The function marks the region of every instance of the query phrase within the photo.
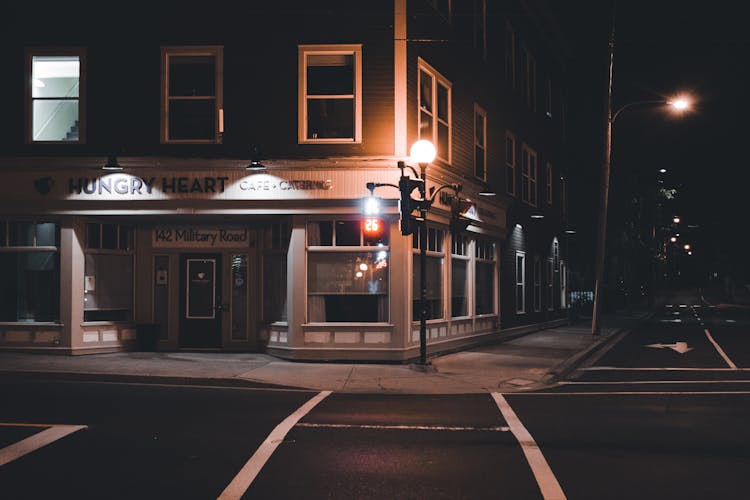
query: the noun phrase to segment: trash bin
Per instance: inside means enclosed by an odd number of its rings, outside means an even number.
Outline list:
[[[136,328],[136,332],[138,347],[140,351],[146,351],[150,352],[157,351],[160,334],[160,324],[148,323],[141,324],[138,324]]]

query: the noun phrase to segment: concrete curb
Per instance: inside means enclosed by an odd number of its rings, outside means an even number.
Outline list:
[[[577,353],[559,364],[549,371],[545,383],[550,385],[562,380],[565,380],[569,375],[582,366],[592,364],[602,357],[613,347],[627,334],[632,330],[619,328],[605,337],[599,339],[584,350]]]

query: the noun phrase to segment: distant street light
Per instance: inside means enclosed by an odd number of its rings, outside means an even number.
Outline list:
[[[678,224],[679,224],[681,220],[680,217],[676,216],[673,219],[673,223]]]
[[[597,247],[595,270],[594,297],[591,331],[592,335],[598,335],[600,331],[600,321],[602,285],[606,247],[606,231],[611,163],[612,127],[618,116],[627,109],[644,105],[668,105],[678,112],[683,112],[690,108],[692,101],[685,96],[681,96],[670,99],[637,101],[626,104],[613,112],[613,79],[614,57],[614,14],[612,24],[609,41],[609,62],[608,87],[606,117],[606,127],[603,169],[601,180],[600,202],[601,208],[599,212]]]

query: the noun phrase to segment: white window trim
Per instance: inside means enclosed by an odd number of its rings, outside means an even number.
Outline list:
[[[438,139],[438,123],[444,123],[448,129],[448,158],[443,158],[438,155],[436,158],[450,164],[452,156],[452,83],[425,61],[419,57],[417,72],[417,130],[419,135],[419,139],[429,139],[435,146],[436,150],[439,151]],[[447,123],[439,119],[435,104],[433,106],[433,110],[429,113],[433,122],[432,131],[432,137],[422,137],[420,129],[421,111],[421,72],[429,74],[432,78],[432,95],[435,103],[437,102],[437,88],[438,83],[447,89],[448,98]]]
[[[565,261],[561,259],[560,262],[560,283],[559,281],[561,308],[565,309],[569,308],[567,293],[567,281],[568,283],[567,269]]]
[[[349,144],[362,142],[362,44],[341,45],[337,44],[327,44],[323,45],[298,45],[298,144]],[[354,93],[352,97],[354,102],[354,138],[319,138],[313,139],[307,137],[308,128],[307,117],[307,55],[354,55]],[[344,98],[343,94],[334,96],[316,96],[320,98],[333,97]]]
[[[487,182],[487,169],[488,171],[487,162],[487,113],[482,107],[475,103],[474,108],[474,175],[483,181]],[[482,149],[483,159],[483,174],[481,177],[476,175],[477,171],[476,158],[476,150],[479,145]],[[483,130],[482,145],[478,144],[477,136],[476,123],[479,116],[483,123]]]
[[[517,138],[515,134],[509,131],[506,131],[506,150],[505,154],[506,174],[506,190],[511,196],[516,196],[517,162]],[[512,163],[508,161],[508,154],[507,150],[508,144],[508,139],[512,139]],[[513,177],[512,182],[508,182],[507,171],[508,173],[508,166],[513,172]]]
[[[522,251],[516,251],[515,260],[515,279],[516,285],[514,290],[516,306],[516,314],[525,314],[526,312],[526,261],[526,254]],[[522,257],[521,274],[521,282],[518,281],[518,258]],[[522,290],[521,299],[522,297],[522,303],[518,305],[518,287],[520,286]]]
[[[27,144],[85,144],[87,127],[86,98],[87,71],[86,66],[87,53],[85,48],[79,47],[57,47],[51,48],[37,47],[27,49],[25,57],[26,95],[26,105],[25,110],[26,122],[25,131]],[[36,56],[79,56],[79,89],[77,99],[78,103],[79,129],[79,137],[77,141],[38,141],[33,138],[34,123],[33,118],[33,104],[35,99],[32,94],[32,59]]]
[[[161,144],[217,144],[222,142],[222,135],[224,131],[223,118],[223,46],[161,46],[161,53]],[[216,89],[215,97],[214,137],[210,139],[169,139],[169,60],[170,56],[214,56],[216,61],[215,68]]]

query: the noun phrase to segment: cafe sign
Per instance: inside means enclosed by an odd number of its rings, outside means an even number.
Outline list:
[[[247,229],[227,228],[220,229],[193,227],[157,227],[152,230],[152,247],[157,248],[231,248],[249,246],[249,237]]]

